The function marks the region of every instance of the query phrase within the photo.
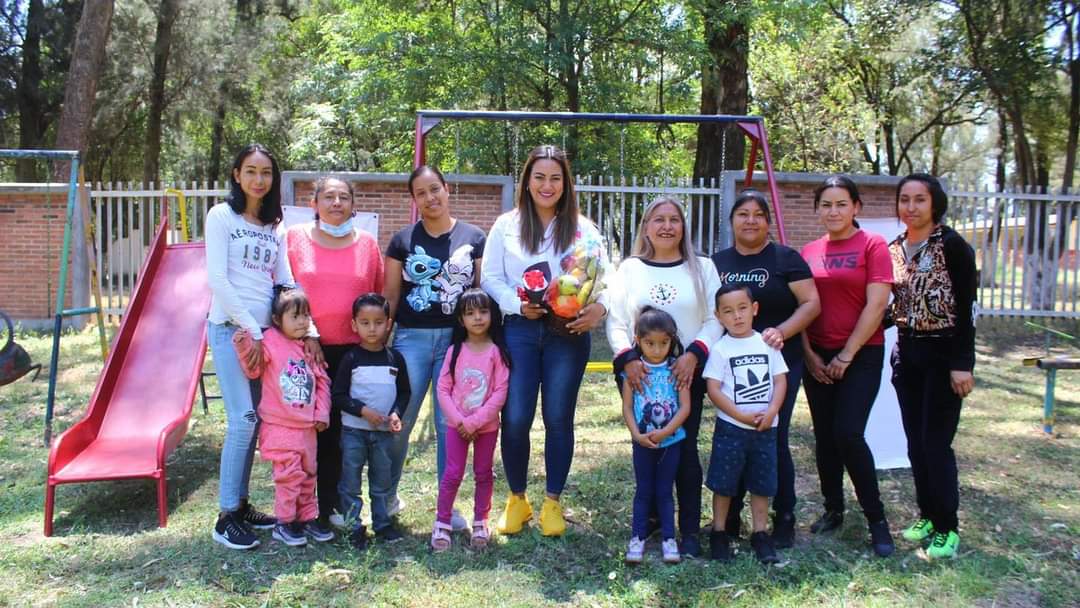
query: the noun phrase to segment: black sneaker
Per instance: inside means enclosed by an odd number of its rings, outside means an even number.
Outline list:
[[[240,550],[252,549],[259,546],[260,542],[254,534],[243,522],[236,512],[227,512],[219,514],[213,533],[213,539],[228,548]]]
[[[811,525],[810,530],[812,534],[826,534],[840,528],[843,522],[843,512],[837,511],[829,511],[827,510]]]
[[[324,524],[318,520],[303,522],[302,527],[303,533],[308,537],[317,542],[327,542],[333,540],[335,534]]]
[[[773,545],[776,549],[786,549],[794,546],[795,532],[795,516],[791,513],[778,513],[773,516],[773,531],[771,536]]]
[[[871,544],[875,554],[881,557],[887,557],[893,554],[895,550],[895,545],[890,532],[888,522],[884,519],[877,522],[869,524],[869,529],[871,536]]]
[[[257,510],[253,507],[245,499],[237,511],[238,514],[249,528],[265,530],[273,529],[277,523],[277,519],[274,517]]]
[[[696,534],[687,534],[682,536],[680,547],[680,554],[687,557],[694,558],[701,557],[702,551],[698,535]]]
[[[375,535],[378,542],[386,544],[392,544],[400,541],[404,539],[404,535],[393,525],[388,526],[375,531]]]
[[[296,522],[286,524],[282,523],[275,524],[271,537],[289,546],[305,546],[307,541],[302,528]]]
[[[751,534],[750,541],[752,547],[759,562],[766,565],[779,563],[780,560],[776,553],[770,535],[763,531],[759,531]]]
[[[710,559],[725,562],[730,561],[732,558],[730,543],[730,539],[726,531],[719,531],[713,530],[710,534]]]
[[[367,547],[367,532],[366,527],[362,525],[352,530],[349,536],[350,544],[358,551],[364,551]]]

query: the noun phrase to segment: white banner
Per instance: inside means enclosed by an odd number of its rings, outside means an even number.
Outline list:
[[[897,339],[897,332],[895,328],[890,328],[885,331],[885,356],[880,387],[869,418],[865,436],[873,454],[877,469],[906,468],[910,466],[907,454],[907,442],[902,423],[897,397],[891,381],[891,354]],[[904,226],[895,218],[863,218],[858,219],[861,228],[870,233],[876,233],[884,237],[887,243],[904,231]]]

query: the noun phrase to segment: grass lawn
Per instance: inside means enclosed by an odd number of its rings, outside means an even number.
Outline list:
[[[955,444],[961,468],[961,558],[947,563],[929,562],[920,548],[899,540],[895,556],[878,560],[869,550],[865,525],[852,497],[844,530],[830,539],[811,538],[806,527],[820,511],[808,411],[800,399],[791,431],[799,491],[798,546],[783,553],[785,563],[767,570],[756,564],[745,545],[730,566],[694,559],[673,567],[660,564],[657,544],[649,543],[646,565],[630,568],[621,562],[629,532],[633,483],[629,443],[609,376],[589,376],[579,398],[576,455],[565,499],[571,526],[565,538],[544,539],[532,528],[514,538],[498,537],[488,551],[474,555],[456,536],[454,549],[437,557],[426,550],[435,507],[434,446],[429,420],[417,437],[401,488],[408,505],[399,522],[410,535],[405,542],[356,555],[343,540],[291,550],[263,536],[263,546],[251,552],[228,551],[210,539],[216,509],[217,465],[225,425],[221,402],[212,402],[209,415],[196,406],[190,433],[172,458],[169,471],[169,526],[157,528],[154,486],[150,481],[69,485],[58,488],[55,537],[42,537],[44,481],[48,451],[40,445],[47,381],[25,379],[0,389],[0,605],[317,606],[398,605],[435,606],[526,606],[557,604],[655,606],[699,605],[772,606],[1077,606],[1080,592],[1080,374],[1059,373],[1057,438],[1044,438],[1040,428],[1043,373],[1020,365],[1021,356],[1043,350],[1043,339],[1012,322],[980,321],[976,393],[967,401]],[[93,331],[64,336],[55,427],[59,433],[82,415],[101,366]],[[899,469],[881,474],[882,494],[895,535],[915,514],[910,472]],[[542,496],[542,422],[538,419],[534,427],[530,498],[537,510]],[[268,466],[258,460],[252,478],[253,502],[269,511],[273,489]],[[49,337],[26,335],[19,338],[38,362],[48,362]],[[507,490],[498,461],[494,521]],[[468,513],[473,492],[468,478],[457,503]],[[711,424],[702,436],[702,458],[707,458]],[[1077,324],[1059,326],[1075,334]]]

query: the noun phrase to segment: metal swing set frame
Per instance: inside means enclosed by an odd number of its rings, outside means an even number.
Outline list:
[[[776,221],[777,234],[781,243],[787,242],[779,193],[774,174],[772,160],[763,117],[747,115],[696,115],[568,112],[491,111],[435,110],[417,110],[413,165],[415,169],[426,162],[426,137],[445,120],[466,120],[518,122],[527,121],[568,123],[582,121],[625,123],[644,123],[675,124],[679,123],[735,125],[751,142],[744,183],[748,187],[752,184],[753,172],[760,154]],[[414,201],[411,206],[411,219],[415,222],[417,218],[417,208]]]

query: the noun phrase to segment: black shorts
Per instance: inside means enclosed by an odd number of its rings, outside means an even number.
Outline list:
[[[742,428],[717,417],[712,444],[712,452],[705,486],[720,496],[736,496],[740,480],[744,481],[746,489],[752,495],[770,497],[775,496],[777,489],[777,427],[763,431]]]

